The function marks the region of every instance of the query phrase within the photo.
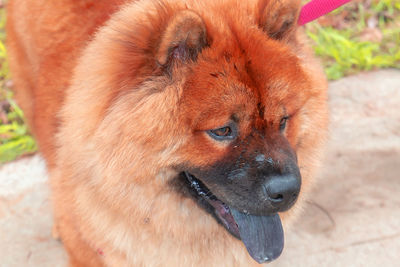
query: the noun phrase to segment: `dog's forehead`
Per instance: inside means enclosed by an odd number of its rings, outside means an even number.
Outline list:
[[[253,89],[259,97],[259,103],[264,107],[265,115],[273,119],[274,114],[279,117],[286,113],[291,113],[300,108],[305,103],[307,96],[307,91],[311,85],[308,76],[304,70],[302,64],[292,48],[274,40],[267,40],[255,49],[248,49],[246,71],[250,78],[253,84]]]
[[[200,59],[194,67],[192,72],[187,78],[182,95],[181,104],[190,110],[190,117],[197,117],[198,120],[203,122],[212,120],[212,118],[220,118],[220,122],[215,122],[216,125],[225,123],[234,117],[242,119],[254,112],[257,106],[258,97],[255,91],[250,88],[248,83],[246,83],[246,79],[240,71],[240,64],[236,61],[227,58],[217,60],[212,59],[202,60]]]
[[[190,95],[189,98],[203,100],[199,103],[195,103],[201,110],[201,104],[205,104],[205,108],[210,108],[210,104],[214,104],[213,110],[221,112],[221,110],[229,108],[229,112],[240,109],[244,115],[256,112],[272,119],[280,117],[286,112],[299,107],[292,107],[291,99],[297,99],[295,103],[302,103],[298,88],[306,87],[307,77],[303,72],[298,59],[289,48],[274,40],[270,40],[266,37],[260,40],[259,36],[248,35],[242,42],[238,42],[238,37],[234,42],[233,40],[223,48],[220,44],[216,47],[212,46],[205,50],[194,67],[187,84],[188,88],[184,90],[184,95]],[[257,41],[258,45],[254,46]]]

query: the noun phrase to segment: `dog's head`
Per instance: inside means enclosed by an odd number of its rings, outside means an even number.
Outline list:
[[[252,257],[260,263],[273,260],[279,256],[283,247],[283,231],[278,213],[289,210],[299,197],[301,185],[301,177],[296,152],[302,138],[299,134],[305,110],[304,105],[312,97],[313,87],[295,51],[296,39],[295,30],[299,5],[279,6],[281,2],[261,1],[260,12],[255,25],[246,25],[247,21],[237,21],[236,11],[227,11],[228,27],[216,30],[200,16],[193,12],[185,11],[176,14],[170,22],[160,45],[159,62],[172,77],[187,67],[180,100],[178,105],[180,121],[185,123],[182,127],[188,130],[185,145],[179,149],[179,155],[183,161],[176,167],[184,173],[188,183],[197,194],[199,202],[206,206],[231,233],[243,241]]]
[[[325,84],[320,70],[302,44],[297,27],[299,1],[260,1],[207,1],[188,1],[187,6],[171,3],[145,5],[141,2],[132,4],[105,28],[86,52],[86,57],[77,72],[77,95],[84,79],[93,88],[102,88],[103,92],[94,90],[91,94],[99,100],[85,112],[97,114],[101,108],[107,119],[92,122],[99,130],[94,135],[102,147],[109,145],[109,149],[102,149],[124,159],[117,163],[106,154],[95,156],[107,159],[103,173],[121,172],[129,166],[142,164],[144,172],[152,173],[144,166],[160,166],[154,169],[169,168],[180,174],[177,178],[184,183],[200,206],[210,212],[232,234],[243,241],[252,257],[260,263],[278,258],[283,248],[283,232],[279,215],[292,207],[299,196],[302,184],[307,187],[326,128]],[[98,69],[87,74],[88,64]],[[114,141],[109,140],[111,131],[115,136]],[[135,16],[141,16],[141,20],[134,21]],[[131,174],[127,171],[124,179]]]

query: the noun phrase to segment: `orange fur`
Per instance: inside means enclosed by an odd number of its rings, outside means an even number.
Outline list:
[[[203,167],[222,159],[226,153],[226,146],[214,142],[201,132],[224,124],[233,111],[240,117],[240,133],[246,135],[252,124],[255,128],[266,122],[274,128],[285,111],[292,115],[286,134],[287,138],[296,151],[303,179],[302,191],[308,191],[318,164],[327,126],[326,85],[322,71],[305,44],[301,29],[283,19],[271,21],[269,14],[275,12],[293,22],[297,17],[298,1],[283,1],[285,7],[277,9],[273,6],[276,1],[261,0],[241,1],[232,0],[188,1],[168,0],[123,1],[61,0],[48,2],[11,0],[8,5],[8,23],[7,28],[10,62],[17,96],[48,165],[51,178],[55,218],[58,232],[70,256],[70,266],[248,266],[254,263],[242,243],[234,238],[208,214],[197,206],[191,199],[185,198],[165,185],[178,174],[172,166],[187,162]],[[183,32],[188,36],[186,43],[195,46],[201,43],[202,31],[206,31],[209,45],[204,48],[195,62],[172,65],[169,75],[163,75],[160,66],[168,62],[168,44],[181,40]],[[259,102],[265,106],[265,118],[253,119]],[[282,214],[284,225],[295,212],[296,208]],[[180,24],[185,19],[190,24]]]

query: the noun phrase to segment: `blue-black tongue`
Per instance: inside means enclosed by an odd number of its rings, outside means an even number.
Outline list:
[[[279,257],[283,249],[284,243],[284,234],[280,218],[278,214],[263,216],[249,215],[241,212],[233,208],[230,208],[231,213],[239,229],[240,237],[247,249],[250,255],[259,263],[271,261]]]

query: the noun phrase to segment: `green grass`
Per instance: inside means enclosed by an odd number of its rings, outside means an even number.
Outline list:
[[[5,38],[4,28],[5,22],[5,12],[4,9],[0,11],[0,164],[14,159],[23,155],[35,152],[37,149],[36,143],[30,134],[24,121],[23,111],[16,105],[13,99],[13,94],[10,88],[11,85],[9,75],[7,60],[7,55],[4,42]]]
[[[380,0],[365,1],[355,0],[315,22],[306,25],[307,34],[311,38],[317,55],[322,59],[328,79],[335,80],[347,75],[353,74],[360,71],[390,67],[395,68],[400,68],[400,0]],[[35,141],[31,136],[24,121],[23,112],[14,102],[7,62],[7,55],[5,47],[5,34],[4,30],[5,20],[5,9],[0,6],[0,164],[17,158],[23,155],[35,152],[37,148]],[[378,36],[374,38],[365,38],[367,31],[372,31]]]
[[[347,75],[363,70],[369,70],[379,68],[388,68],[386,67],[400,68],[400,49],[392,49],[388,52],[382,52],[381,44],[364,41],[359,41],[351,37],[351,31],[347,30],[340,31],[329,27],[325,28],[319,27],[316,33],[309,32],[308,34],[311,39],[316,43],[315,52],[324,59],[325,70],[327,75],[330,80],[335,80]],[[400,28],[394,32],[398,35],[400,35]],[[391,36],[396,34],[390,33]]]
[[[316,54],[321,57],[323,62],[328,79],[333,80],[362,71],[383,68],[400,68],[400,1],[388,0],[374,1],[367,9],[363,4],[355,1],[337,10],[328,16],[323,18],[325,21],[330,19],[333,21],[332,25],[323,26],[324,23],[314,22],[307,26],[307,34],[313,41]],[[339,23],[334,21],[335,16],[343,15]],[[365,40],[368,33],[373,34],[370,40]]]

